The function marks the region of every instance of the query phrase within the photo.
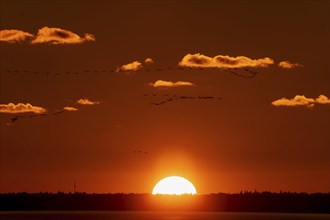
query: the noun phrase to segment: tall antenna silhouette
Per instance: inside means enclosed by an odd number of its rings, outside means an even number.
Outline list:
[[[73,190],[74,195],[76,192],[76,181],[74,181]]]

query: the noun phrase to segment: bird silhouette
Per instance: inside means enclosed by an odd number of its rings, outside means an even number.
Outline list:
[[[65,112],[64,110],[58,111],[60,110],[56,110],[53,114],[53,115],[57,116],[55,115],[61,114]]]
[[[22,116],[16,116],[10,119],[12,123],[14,123],[18,120],[24,117]]]
[[[140,150],[134,150],[133,153],[136,154],[148,154],[148,151],[143,150],[139,149]]]

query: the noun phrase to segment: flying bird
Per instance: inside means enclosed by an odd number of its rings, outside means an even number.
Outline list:
[[[133,153],[136,154],[144,154],[142,153],[147,154],[148,154],[148,151],[138,150],[134,150]]]
[[[23,116],[14,116],[16,117],[11,118],[11,122],[14,123],[19,119],[23,118]]]
[[[60,110],[56,110],[53,114],[53,115],[57,116],[55,115],[61,114],[65,112],[64,110],[58,111]]]

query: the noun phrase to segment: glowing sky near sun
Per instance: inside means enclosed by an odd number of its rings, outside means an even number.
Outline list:
[[[72,191],[74,181],[78,191],[93,192],[133,192],[140,193],[151,192],[158,181],[167,176],[184,176],[198,189],[198,193],[231,192],[247,190],[329,192],[330,101],[329,38],[329,1],[158,1],[154,2],[132,1],[16,1],[0,1],[0,153],[0,192]]]

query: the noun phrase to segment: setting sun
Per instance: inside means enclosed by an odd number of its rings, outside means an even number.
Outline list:
[[[185,178],[177,176],[171,176],[163,179],[158,182],[153,189],[152,194],[169,194],[173,195],[190,194],[197,194],[196,190],[193,184]]]

